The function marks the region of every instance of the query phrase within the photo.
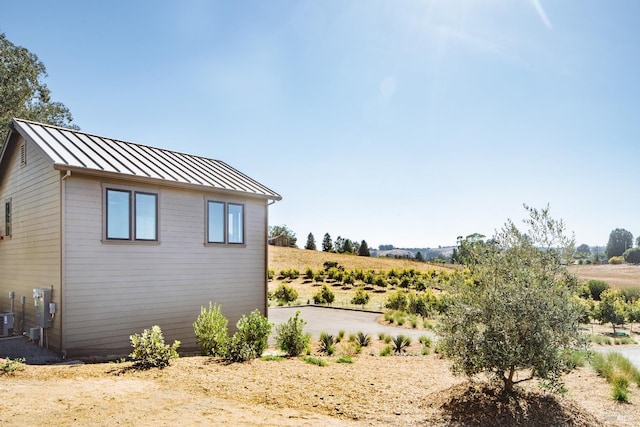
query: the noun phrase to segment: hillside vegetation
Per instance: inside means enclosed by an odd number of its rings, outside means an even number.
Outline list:
[[[323,268],[323,263],[327,261],[335,261],[345,268],[351,270],[358,268],[365,270],[368,269],[373,269],[377,271],[386,270],[393,268],[397,269],[412,268],[425,272],[432,269],[441,270],[452,271],[453,267],[440,264],[435,264],[419,262],[407,259],[361,257],[359,256],[309,250],[294,248],[273,246],[269,246],[269,268],[277,272],[284,269],[293,268],[303,271],[307,266],[315,270]]]

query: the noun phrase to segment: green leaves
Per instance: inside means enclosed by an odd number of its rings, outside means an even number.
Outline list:
[[[484,372],[503,382],[505,389],[510,392],[516,382],[536,377],[556,383],[567,366],[562,355],[564,350],[580,346],[580,342],[577,328],[580,312],[573,296],[577,288],[577,280],[566,272],[564,261],[573,254],[573,239],[564,236],[564,223],[550,218],[548,208],[538,210],[525,206],[530,216],[525,222],[529,227],[526,233],[520,232],[512,221],[507,221],[502,229],[496,233],[490,244],[475,238],[465,247],[464,259],[474,261],[467,264],[472,279],[459,275],[454,278],[451,288],[451,298],[440,329],[442,352],[452,359],[454,373],[470,376]],[[514,379],[515,371],[529,372],[519,379]]]
[[[8,125],[12,118],[16,117],[50,124],[71,127],[72,117],[68,109],[62,104],[58,102],[52,102],[50,98],[50,91],[43,81],[47,74],[44,64],[32,53],[24,47],[17,46],[7,40],[5,34],[0,34],[0,134],[3,139],[8,131]]]

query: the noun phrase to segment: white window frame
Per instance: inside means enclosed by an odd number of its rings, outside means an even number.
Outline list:
[[[103,184],[103,201],[102,242],[112,243],[158,244],[160,241],[160,191],[142,188],[115,185]],[[109,214],[108,197],[109,191],[128,193],[129,206],[128,207],[128,237],[109,237],[109,228],[108,230]],[[155,197],[155,238],[151,239],[141,238],[137,237],[138,226],[137,221],[137,210],[136,195],[150,195]]]

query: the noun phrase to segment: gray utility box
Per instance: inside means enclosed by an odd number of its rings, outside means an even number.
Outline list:
[[[51,289],[45,288],[38,288],[33,290],[33,295],[36,312],[36,322],[38,327],[43,328],[47,328],[51,326],[50,304],[51,302]]]
[[[13,333],[14,325],[14,314],[10,312],[0,313],[0,327],[1,336],[8,336]]]

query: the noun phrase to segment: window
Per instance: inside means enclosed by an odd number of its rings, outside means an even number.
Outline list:
[[[207,201],[207,243],[213,243],[244,244],[244,205],[232,203],[227,203],[216,201]]]
[[[24,142],[20,145],[20,164],[21,166],[25,166],[26,164],[26,146]]]
[[[158,195],[153,193],[129,190],[107,188],[105,192],[106,204],[106,220],[105,235],[107,240],[140,241],[158,241]]]
[[[7,237],[11,237],[12,233],[12,199],[10,198],[5,200],[5,236]]]

